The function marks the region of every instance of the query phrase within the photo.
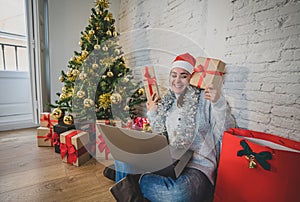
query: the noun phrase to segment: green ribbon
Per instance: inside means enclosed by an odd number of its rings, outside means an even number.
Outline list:
[[[244,149],[237,152],[237,156],[242,156],[244,155],[250,157],[248,156],[253,155],[258,163],[266,170],[270,171],[271,166],[270,165],[267,161],[272,159],[272,155],[271,152],[265,151],[264,151],[257,153],[253,152],[252,150],[245,140],[241,140],[240,143],[240,144],[243,148]]]

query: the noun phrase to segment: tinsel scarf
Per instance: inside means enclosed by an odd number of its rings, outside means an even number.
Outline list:
[[[179,148],[188,148],[193,141],[195,132],[196,124],[196,117],[199,99],[201,91],[197,88],[191,87],[193,86],[188,86],[183,97],[182,106],[178,108],[179,112],[179,117],[181,117],[180,125],[176,130],[176,134],[167,134],[170,135],[175,135],[176,137],[175,142],[172,142],[172,146]],[[169,111],[173,105],[178,104],[173,102],[177,101],[174,93],[170,89],[166,94],[161,100],[158,105],[157,114],[153,121],[153,130],[167,135],[166,124],[166,119]]]

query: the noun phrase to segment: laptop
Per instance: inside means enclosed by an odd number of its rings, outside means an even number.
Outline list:
[[[107,125],[99,123],[97,126],[107,145],[114,159],[130,164],[132,174],[137,174],[149,172],[167,177],[171,177],[174,179],[178,178],[191,158],[193,153],[192,151],[184,149],[177,149],[170,146],[166,136],[147,132],[134,130]]]

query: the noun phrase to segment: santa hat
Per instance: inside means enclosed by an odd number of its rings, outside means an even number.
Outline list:
[[[178,67],[176,68],[181,68],[186,70],[187,71],[191,74],[193,73],[194,68],[196,61],[196,60],[193,56],[188,53],[183,53],[185,54],[178,55],[174,60],[172,64],[172,69]]]

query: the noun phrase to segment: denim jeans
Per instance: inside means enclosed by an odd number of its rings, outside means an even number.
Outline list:
[[[152,202],[200,202],[210,197],[212,193],[213,187],[208,179],[205,174],[198,170],[191,168],[186,168],[179,177],[175,180],[169,177],[165,177],[154,174],[149,173],[143,174],[139,182],[141,191],[145,197]],[[119,161],[115,163],[117,174],[117,182],[127,175],[132,167],[125,163]]]

